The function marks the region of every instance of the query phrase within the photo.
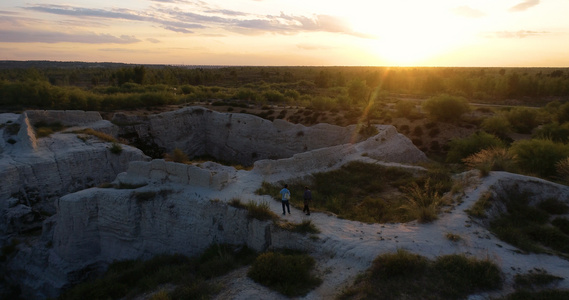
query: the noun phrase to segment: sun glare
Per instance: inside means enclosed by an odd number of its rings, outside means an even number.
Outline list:
[[[419,9],[412,11],[405,9],[407,13],[405,18],[389,15],[373,14],[365,15],[352,19],[352,23],[356,31],[372,36],[367,43],[369,50],[377,55],[378,59],[390,65],[406,66],[413,65],[429,65],[431,61],[449,53],[462,44],[470,32],[467,24],[460,23],[450,13],[443,11],[430,12]]]

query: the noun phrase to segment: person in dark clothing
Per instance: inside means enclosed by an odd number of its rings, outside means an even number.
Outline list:
[[[306,214],[306,215],[310,215],[309,204],[312,199],[312,197],[310,189],[309,190],[308,186],[305,186],[305,189],[303,197],[304,201],[304,205],[303,212],[307,213]]]

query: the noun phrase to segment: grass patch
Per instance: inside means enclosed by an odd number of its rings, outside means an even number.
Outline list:
[[[471,208],[465,210],[469,215],[474,217],[481,218],[485,218],[487,217],[486,212],[492,205],[492,194],[491,192],[487,192],[483,194],[479,197],[479,198],[474,204]]]
[[[306,234],[310,233],[311,234],[316,234],[320,233],[320,231],[314,224],[311,220],[304,220],[300,223],[283,222],[278,224],[279,227],[286,230],[299,233]]]
[[[118,155],[123,151],[122,147],[119,143],[113,142],[110,148],[109,149],[111,153]]]
[[[441,195],[450,190],[452,183],[448,172],[437,170],[426,172],[419,176],[401,168],[390,167],[360,162],[351,162],[334,171],[314,174],[310,183],[312,194],[311,210],[332,212],[342,218],[369,223],[405,222],[418,218],[407,210],[400,209],[406,202],[405,195],[410,192],[411,187],[415,185],[420,189],[428,184],[431,195]],[[302,196],[306,182],[288,182],[291,193],[290,205],[300,209],[304,206]],[[282,188],[282,183],[272,184],[263,182],[261,188],[256,191],[257,194],[273,196],[275,200],[280,201],[279,192]],[[437,206],[443,202],[437,201]]]
[[[49,136],[55,132],[62,131],[65,127],[59,122],[48,123],[46,122],[38,122],[34,124],[34,128],[37,136],[38,137],[40,138]]]
[[[289,254],[274,252],[268,252],[258,256],[248,272],[248,276],[258,283],[268,287],[280,293],[289,297],[305,296],[308,292],[321,284],[321,279],[312,275],[311,272],[315,265],[314,259],[306,254]]]
[[[160,291],[154,295],[155,299],[209,299],[219,290],[205,280],[226,274],[230,271],[252,262],[256,256],[253,251],[244,246],[213,244],[201,256],[189,258],[181,255],[159,255],[145,261],[139,260],[130,260],[112,263],[105,274],[99,278],[80,284],[62,294],[58,299],[119,299],[124,298],[129,299],[155,289],[164,284],[172,284],[176,286],[174,290],[170,292]]]
[[[448,255],[439,257],[433,261],[429,260],[422,256],[399,249],[396,253],[390,253],[378,256],[368,270],[356,280],[353,286],[349,288],[340,295],[339,299],[463,299],[474,293],[499,289],[502,285],[502,275],[499,268],[492,262],[488,260],[479,260],[461,255]]]
[[[265,201],[258,203],[251,200],[244,205],[239,199],[232,199],[229,204],[234,207],[242,209],[247,209],[248,213],[247,217],[251,219],[255,219],[263,221],[274,220],[278,219],[278,217],[275,213],[270,210],[269,204]]]
[[[503,194],[488,198],[488,202],[504,203],[506,210],[494,219],[489,222],[490,229],[497,237],[506,242],[517,247],[525,252],[566,254],[569,253],[569,235],[567,232],[569,224],[561,218],[557,218],[550,222],[552,211],[556,214],[561,210],[565,209],[566,205],[554,199],[547,199],[540,202],[535,206],[530,205],[533,195],[528,191],[521,191],[517,188],[504,189]],[[480,212],[476,215],[485,215],[484,209],[480,208]],[[481,204],[480,207],[487,207]]]
[[[400,207],[405,210],[415,219],[416,219],[421,223],[427,223],[436,220],[438,216],[439,209],[442,204],[442,197],[438,194],[439,188],[430,185],[430,180],[427,180],[424,186],[420,186],[415,182],[410,186],[404,188],[406,203]]]
[[[117,141],[113,136],[97,131],[91,128],[87,128],[76,132],[74,133],[81,133],[97,137],[98,138],[103,141],[108,142],[116,143]]]
[[[446,235],[445,235],[447,239],[451,241],[456,242],[460,241],[461,239],[460,235],[451,233],[446,233]]]
[[[535,290],[559,281],[563,280],[564,278],[549,274],[545,270],[539,269],[535,269],[526,274],[516,274],[514,278],[515,287],[516,289]]]

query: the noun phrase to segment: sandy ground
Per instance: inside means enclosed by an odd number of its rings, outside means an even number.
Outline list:
[[[496,172],[480,180],[473,172],[464,177],[464,182],[470,182],[470,186],[463,197],[461,202],[449,211],[441,214],[439,219],[429,224],[420,224],[413,222],[402,224],[367,224],[337,218],[333,215],[317,212],[307,216],[297,209],[291,208],[292,214],[283,216],[286,220],[297,223],[307,219],[311,220],[321,232],[315,241],[313,249],[309,254],[313,256],[317,262],[316,272],[324,281],[319,287],[299,299],[331,299],[341,293],[343,289],[351,284],[356,276],[370,267],[374,258],[381,254],[403,249],[433,259],[441,255],[454,254],[461,254],[494,261],[501,268],[505,275],[504,290],[489,294],[477,295],[471,299],[484,299],[513,291],[512,286],[513,276],[518,273],[525,273],[534,269],[542,269],[553,275],[569,278],[569,262],[556,256],[541,254],[520,254],[516,248],[499,240],[485,228],[470,218],[465,212],[488,188],[509,176],[520,176],[502,172]],[[224,287],[214,299],[288,299],[278,293],[257,284],[246,276],[248,266],[232,272],[216,280]],[[268,201],[272,210],[280,216],[282,210],[280,203],[265,196],[254,195],[254,190],[258,188],[263,180],[254,172],[242,171],[239,182],[223,190],[214,197],[221,199],[230,199],[236,195],[257,201]],[[460,240],[454,243],[445,236],[450,233],[460,236]],[[562,280],[558,288],[569,288],[569,280]]]

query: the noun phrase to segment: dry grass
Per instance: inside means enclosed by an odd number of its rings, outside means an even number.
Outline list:
[[[91,128],[88,128],[75,132],[89,135],[94,136],[98,138],[103,141],[108,142],[112,142],[116,143],[118,142],[115,138],[110,135],[97,131]]]

